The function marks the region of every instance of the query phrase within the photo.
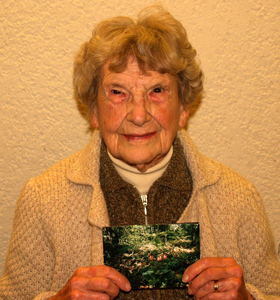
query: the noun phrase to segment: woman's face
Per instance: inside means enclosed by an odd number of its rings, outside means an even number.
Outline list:
[[[160,162],[168,152],[176,135],[178,128],[185,126],[188,116],[188,109],[181,104],[178,97],[177,82],[175,77],[166,73],[162,74],[155,71],[150,71],[145,74],[140,71],[137,61],[131,57],[128,61],[127,67],[122,73],[117,73],[110,71],[107,63],[103,68],[102,72],[103,76],[99,86],[97,103],[95,105],[92,117],[92,125],[100,130],[102,136],[109,151],[115,158],[119,159],[143,172]]]

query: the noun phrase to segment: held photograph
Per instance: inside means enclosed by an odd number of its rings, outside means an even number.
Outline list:
[[[199,223],[187,223],[183,224],[147,225],[139,225],[112,227],[103,227],[103,234],[104,256],[104,264],[114,268],[127,277],[131,284],[133,289],[173,288],[184,288],[188,285],[182,281],[182,276],[186,268],[200,258],[200,248],[199,227]]]

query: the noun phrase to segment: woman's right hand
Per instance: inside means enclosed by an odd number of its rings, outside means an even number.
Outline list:
[[[131,286],[127,278],[116,270],[110,267],[102,265],[102,266],[87,267],[79,268],[74,272],[72,276],[64,287],[53,297],[48,300],[60,300],[81,299],[85,300],[88,299],[92,299],[109,300],[114,299],[118,296],[120,289],[126,291],[130,291]]]

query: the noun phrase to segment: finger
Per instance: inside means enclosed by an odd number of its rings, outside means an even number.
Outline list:
[[[210,295],[208,295],[201,297],[200,298],[196,297],[193,299],[206,300],[213,299],[218,300],[233,299],[237,299],[236,297],[234,298],[233,296],[233,298],[228,295],[228,292],[222,292],[220,293],[214,293],[216,294],[212,296],[214,297],[210,297]]]
[[[214,288],[215,281],[211,281],[209,282],[208,282],[203,286],[200,288],[194,293],[193,292],[190,286],[188,290],[189,295],[194,295],[196,299],[199,299],[208,295],[212,293],[216,292]],[[220,293],[222,290],[222,285],[219,284],[218,288]]]
[[[104,277],[109,279],[113,282],[121,289],[125,291],[130,291],[131,287],[130,283],[126,277],[113,268],[106,266],[103,265],[99,266],[90,267],[82,268],[78,268],[74,274],[77,275],[81,276],[82,275],[88,277]]]
[[[242,280],[237,278],[232,278],[230,279],[221,280],[217,281],[213,281],[209,282],[202,287],[194,294],[195,298],[199,299],[213,293],[217,294],[218,293],[223,293],[225,296],[225,293],[230,294],[237,294],[242,292],[244,287]],[[215,284],[217,285],[216,290],[215,288]],[[216,294],[215,297],[217,296]]]
[[[217,267],[224,267],[233,265],[237,265],[234,259],[232,258],[210,257],[212,258],[204,258],[199,260],[187,268],[184,273],[182,278],[184,282],[188,282],[192,280],[202,272],[207,269]]]
[[[214,294],[204,296],[200,298],[196,297],[196,295],[194,299],[205,300],[213,299],[217,300],[234,299],[234,300],[238,299],[243,300],[252,299],[251,296],[247,290],[244,291],[244,293],[239,293],[238,291],[234,290],[230,290],[230,291],[214,293]]]
[[[93,278],[89,278],[89,280],[87,284],[87,289],[96,292],[105,293],[111,297],[112,298],[114,298],[118,296],[120,288],[113,282],[110,279],[102,277],[91,277]]]
[[[80,295],[84,294],[94,296],[102,294],[108,296],[102,296],[102,298],[105,297],[104,299],[114,298],[118,296],[119,292],[119,287],[113,282],[109,279],[104,277],[87,277],[80,275],[78,276],[73,276],[70,281],[69,283],[71,296],[75,299],[76,299],[76,298],[72,296],[77,296],[77,299],[79,299]],[[97,299],[99,299],[98,296]]]
[[[88,291],[74,290],[67,294],[67,299],[75,299],[92,300],[96,299],[101,300],[110,300],[115,298],[116,297],[112,297],[107,294],[99,292],[92,291]],[[64,296],[63,299],[66,299]],[[53,299],[52,297],[51,299]]]
[[[202,273],[197,276],[194,280],[190,282],[189,287],[190,294],[191,293],[196,295],[197,291],[206,285],[210,282],[217,280],[221,282],[226,279],[230,279],[233,281],[238,280],[241,284],[243,281],[243,273],[241,268],[237,265],[235,266],[226,267],[220,268],[212,268],[204,270]]]

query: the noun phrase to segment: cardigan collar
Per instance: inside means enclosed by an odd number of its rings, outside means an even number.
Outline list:
[[[173,155],[171,159],[167,168],[160,178],[155,181],[159,183],[159,185],[166,186],[174,190],[182,191],[190,189],[186,182],[185,183],[186,178],[190,177],[188,168],[186,167],[185,163],[181,163],[184,159],[184,154],[180,142],[180,141],[177,137],[174,142],[173,149]],[[112,162],[109,156],[104,142],[102,142],[101,149],[101,158],[100,158],[102,165],[106,165],[106,172],[103,172],[104,179],[104,183],[107,183],[102,186],[103,191],[109,191],[113,192],[123,188],[127,188],[131,185],[123,180],[114,167]]]
[[[94,186],[99,182],[100,156],[100,149],[101,139],[100,134],[98,130],[94,130],[91,138],[89,142],[83,149],[78,152],[78,157],[71,167],[67,172],[66,177],[72,182],[78,184]]]
[[[177,134],[181,142],[186,159],[188,167],[191,173],[193,181],[193,186],[194,190],[199,190],[212,185],[216,183],[220,179],[221,175],[221,164],[207,157],[200,153],[193,142],[184,129],[180,129]]]
[[[71,168],[67,171],[66,176],[70,181],[76,184],[85,185],[90,185],[93,189],[91,202],[89,211],[88,216],[88,220],[91,225],[101,228],[109,225],[109,218],[105,200],[104,199],[99,179],[100,161],[100,149],[101,139],[100,134],[98,130],[94,130],[92,137],[90,141],[78,154],[78,158],[73,164]]]
[[[99,179],[100,163],[100,156],[101,138],[98,130],[94,130],[92,137],[88,145],[79,152],[77,160],[73,164],[71,168],[67,172],[66,177],[72,182],[76,184],[88,185],[93,187],[92,199],[88,219],[91,224],[100,227],[109,226],[109,219],[105,200],[104,199]],[[178,131],[178,138],[180,139],[186,159],[188,167],[191,173],[193,184],[193,194],[200,190],[217,182],[221,175],[221,171],[220,164],[206,157],[199,152],[185,130],[183,129]]]

